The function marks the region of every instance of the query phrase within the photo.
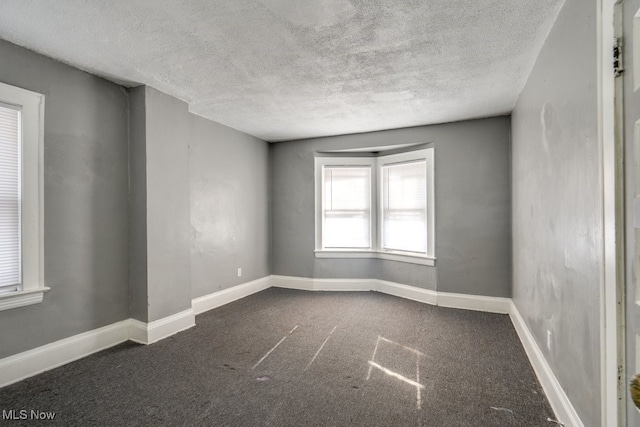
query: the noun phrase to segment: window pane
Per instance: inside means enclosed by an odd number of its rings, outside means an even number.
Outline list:
[[[388,250],[396,250],[423,253],[427,252],[427,225],[426,162],[422,161],[408,163],[383,166],[383,189],[382,248]]]
[[[325,167],[323,180],[324,188],[323,215],[323,248],[371,248],[370,228],[371,214],[371,169],[367,167]]]
[[[20,254],[20,200],[21,196],[20,185],[20,161],[21,157],[20,140],[20,113],[16,110],[0,106],[0,292],[11,290],[16,290],[21,281]]]

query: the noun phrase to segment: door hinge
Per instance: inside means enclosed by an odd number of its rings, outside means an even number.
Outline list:
[[[613,66],[615,78],[621,76],[624,71],[623,65],[622,50],[622,40],[619,36],[614,38],[613,55]]]

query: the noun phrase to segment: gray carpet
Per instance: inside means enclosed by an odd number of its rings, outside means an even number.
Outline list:
[[[377,293],[315,293],[272,288],[199,316],[194,328],[149,346],[126,343],[4,388],[0,390],[0,409],[55,411],[54,425],[86,425],[334,426],[554,426],[546,419],[554,417],[508,316],[436,307]],[[6,425],[28,425],[26,421],[4,421]]]

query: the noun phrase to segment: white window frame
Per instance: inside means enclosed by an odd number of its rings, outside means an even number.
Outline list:
[[[44,116],[44,95],[0,82],[0,102],[18,108],[21,112],[22,158],[21,173],[22,198],[21,211],[21,254],[22,282],[17,291],[0,294],[0,311],[43,302],[43,293],[50,289],[44,285],[44,240],[43,191],[44,187],[43,166]]]
[[[422,258],[434,258],[434,240],[433,236],[435,232],[434,221],[434,209],[433,196],[434,192],[433,177],[433,147],[421,150],[377,157],[378,186],[379,201],[383,199],[383,179],[382,168],[387,165],[399,164],[420,161],[425,161],[426,175],[426,187],[427,195],[426,199],[427,229],[427,249],[425,255],[413,254],[409,255],[408,252],[385,249],[382,248],[382,237],[379,238],[380,245],[379,249],[380,253],[401,256],[408,256]],[[379,203],[378,208],[378,236],[383,236],[383,203]]]
[[[315,258],[375,258],[431,266],[435,266],[435,228],[434,183],[434,147],[424,149],[395,154],[366,157],[327,157],[315,156]],[[427,184],[427,252],[422,254],[399,251],[385,250],[381,249],[382,223],[382,175],[381,171],[383,166],[391,164],[415,161],[425,160]],[[371,180],[371,249],[325,249],[322,242],[323,230],[323,176],[325,167],[347,167],[350,166],[370,166],[372,171]]]
[[[374,185],[377,181],[377,174],[375,162],[375,158],[357,157],[315,157],[315,177],[316,189],[315,193],[316,219],[316,251],[346,253],[344,252],[366,253],[371,251],[377,246],[375,222],[376,214],[376,193],[374,190]],[[325,249],[323,243],[323,213],[322,209],[324,198],[324,170],[326,166],[335,167],[369,167],[371,170],[370,206],[371,218],[370,226],[371,246],[367,249]]]

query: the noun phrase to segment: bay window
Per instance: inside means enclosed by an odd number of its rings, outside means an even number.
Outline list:
[[[316,157],[316,258],[379,258],[434,266],[434,232],[433,147],[399,154],[388,155],[348,157]]]

